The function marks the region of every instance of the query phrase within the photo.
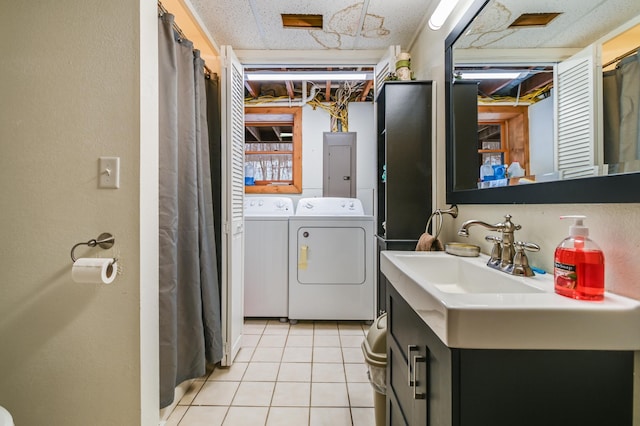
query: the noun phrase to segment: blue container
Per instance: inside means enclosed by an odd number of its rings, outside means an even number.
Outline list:
[[[245,167],[245,186],[250,186],[255,185],[254,170],[254,168],[252,164],[246,164]]]

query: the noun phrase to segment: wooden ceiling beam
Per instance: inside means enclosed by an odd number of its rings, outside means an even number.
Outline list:
[[[277,138],[281,143],[283,140],[281,136],[281,128],[276,126],[272,126],[272,129]]]
[[[331,99],[331,81],[326,81],[325,92],[325,99],[328,103]],[[330,67],[326,69],[329,71],[332,71],[332,68]]]
[[[365,101],[369,93],[372,88],[373,84],[373,80],[368,80],[365,84],[363,88],[361,93],[360,100],[361,102]]]
[[[487,96],[492,96],[492,95],[511,83],[511,80],[485,80],[480,82],[479,87],[479,91]]]
[[[294,91],[293,82],[291,81],[285,81],[285,85],[286,89],[289,99],[294,99]]]
[[[245,127],[249,133],[255,137],[256,141],[260,142],[261,140],[261,138],[259,130],[255,127],[249,126],[245,126]]]
[[[259,92],[258,87],[259,87],[258,83],[251,82],[249,81],[245,81],[245,86],[249,94],[252,98],[258,98],[258,94]]]
[[[553,83],[553,72],[542,72],[533,75],[521,83],[521,95],[525,95],[537,90],[548,85],[549,84]]]

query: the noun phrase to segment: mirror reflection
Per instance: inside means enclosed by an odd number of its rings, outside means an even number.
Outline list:
[[[640,2],[588,0],[547,1],[491,0],[453,45],[453,85],[454,111],[453,124],[456,135],[462,134],[460,127],[469,125],[469,110],[477,114],[477,144],[464,144],[473,154],[473,173],[455,173],[454,189],[490,188],[636,172],[640,171],[640,62],[638,52],[640,45]],[[470,109],[459,103],[475,103]],[[471,94],[461,95],[455,92],[465,90]]]

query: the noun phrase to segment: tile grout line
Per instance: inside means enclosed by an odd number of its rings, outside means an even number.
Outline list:
[[[355,420],[352,404],[352,396],[349,392],[349,379],[347,375],[347,361],[345,357],[345,348],[349,351],[357,347],[353,345],[353,339],[364,338],[366,334],[361,326],[357,328],[347,328],[341,329],[338,323],[334,323],[336,334],[333,333],[333,327],[318,327],[318,323],[314,322],[310,332],[310,344],[309,348],[311,352],[309,366],[311,370],[309,374],[309,394],[306,406],[284,406],[279,408],[299,407],[307,409],[307,422],[311,423],[312,403],[312,391],[315,377],[320,378],[318,370],[314,370],[314,364],[323,364],[316,357],[316,348],[337,348],[340,352],[340,368],[343,378],[342,382],[327,381],[317,383],[343,383],[347,394],[347,407],[340,405],[320,405],[315,408],[321,409],[328,408],[349,408],[349,420],[353,426]],[[240,385],[248,379],[249,366],[262,361],[255,361],[256,351],[265,336],[276,336],[281,335],[277,330],[280,326],[269,330],[269,320],[262,327],[258,327],[261,331],[255,345],[251,347],[251,354],[241,362],[247,364],[239,378],[238,386],[235,390],[226,409],[223,419],[223,424],[228,418],[235,399],[240,389]],[[286,329],[286,333],[282,333],[285,337],[277,362],[277,369],[273,383],[273,390],[269,402],[265,419],[265,425],[268,422],[274,406],[277,384],[282,383],[306,383],[306,381],[288,380],[281,382],[278,379],[282,370],[282,365],[285,361],[285,349],[295,347],[288,345],[292,336],[306,337],[307,333],[291,334],[292,328],[290,324]],[[204,379],[204,385],[200,387],[191,400],[187,408],[178,421],[178,425],[183,420],[185,415],[191,407],[195,406],[194,402],[215,371],[215,367]],[[333,336],[337,337],[338,345],[334,346],[329,344],[325,346],[316,346],[320,336]],[[349,364],[363,364],[357,361],[349,354],[350,360]],[[294,364],[301,363],[307,364],[307,361],[289,361]],[[279,343],[274,343],[274,348],[279,347]],[[270,362],[267,357],[263,362]],[[345,339],[347,346],[343,346]],[[307,345],[301,345],[301,349]],[[335,364],[328,361],[327,364]],[[273,342],[279,340],[274,338]],[[371,408],[364,406],[360,408]],[[253,332],[257,331],[254,327]],[[325,339],[329,341],[333,339]]]

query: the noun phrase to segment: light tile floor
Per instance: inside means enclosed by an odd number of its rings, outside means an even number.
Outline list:
[[[373,426],[375,422],[373,403],[373,390],[367,378],[367,369],[360,345],[369,326],[359,322],[335,322],[329,321],[301,322],[293,325],[275,320],[245,320],[243,346],[230,369],[218,367],[208,375],[196,380],[168,418],[166,426],[255,426],[259,425],[274,426]]]

